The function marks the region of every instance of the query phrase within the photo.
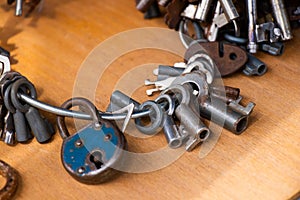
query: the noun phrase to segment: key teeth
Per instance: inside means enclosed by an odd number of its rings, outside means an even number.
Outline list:
[[[147,78],[144,82],[144,83],[146,86],[153,85],[154,85],[154,83],[148,79]]]

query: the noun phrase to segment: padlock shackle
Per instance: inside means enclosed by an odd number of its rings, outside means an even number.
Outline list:
[[[101,127],[100,120],[100,116],[98,111],[96,107],[92,102],[87,99],[80,97],[74,97],[64,102],[61,106],[62,108],[66,109],[70,109],[73,107],[77,106],[81,106],[83,107],[85,112],[86,112],[92,116],[94,128],[98,128],[97,129]],[[63,139],[65,139],[70,136],[70,134],[66,126],[65,121],[65,117],[63,116],[58,116],[57,119],[57,124],[59,131],[60,134]]]

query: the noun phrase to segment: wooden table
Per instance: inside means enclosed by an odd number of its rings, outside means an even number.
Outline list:
[[[124,173],[110,182],[100,185],[88,186],[75,181],[63,168],[60,158],[61,139],[58,132],[51,143],[41,145],[34,140],[28,144],[19,144],[13,147],[1,143],[0,158],[15,167],[21,175],[22,179],[16,199],[160,199],[288,199],[300,191],[300,127],[299,122],[300,108],[299,104],[300,94],[300,70],[299,66],[300,56],[300,29],[294,31],[295,38],[287,43],[284,55],[276,57],[261,53],[257,54],[269,67],[268,73],[261,77],[247,77],[239,73],[224,79],[225,84],[241,88],[245,101],[252,101],[257,104],[250,121],[250,126],[242,135],[238,136],[224,130],[215,148],[205,158],[199,159],[199,148],[189,153],[185,153],[170,165],[159,170],[146,173]],[[95,46],[118,33],[140,27],[166,27],[162,19],[144,20],[142,14],[135,10],[134,1],[91,0],[88,4],[81,1],[63,1],[53,0],[44,2],[42,10],[28,18],[17,18],[13,16],[14,8],[8,9],[3,1],[1,6],[0,33],[1,46],[9,50],[13,58],[12,69],[20,72],[33,82],[37,88],[40,100],[58,106],[72,96],[77,73],[82,63]],[[96,94],[96,104],[101,111],[106,107],[115,84],[127,72],[144,63],[153,63],[172,64],[183,59],[167,52],[163,57],[159,50],[143,49],[125,55],[111,64],[101,78]],[[163,135],[159,134],[150,139],[138,139],[127,135],[129,149],[134,152],[150,152],[166,146]],[[144,93],[146,88],[140,85],[133,94],[141,102],[149,98]],[[55,116],[45,113],[53,122],[55,122]]]

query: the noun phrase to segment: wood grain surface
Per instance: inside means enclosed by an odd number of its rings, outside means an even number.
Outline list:
[[[58,132],[51,143],[41,145],[34,140],[28,144],[21,144],[11,147],[0,142],[0,158],[17,169],[21,175],[21,182],[16,199],[265,199],[280,200],[290,198],[300,190],[300,78],[300,29],[294,31],[295,38],[287,43],[284,55],[276,57],[261,53],[257,54],[270,68],[263,77],[248,77],[238,73],[223,80],[225,84],[240,88],[246,102],[251,100],[257,104],[250,120],[250,126],[240,137],[224,130],[214,149],[205,158],[199,159],[199,148],[189,153],[185,153],[170,165],[158,170],[146,173],[123,173],[115,179],[102,185],[84,185],[74,180],[63,168],[60,158],[61,139]],[[14,7],[8,8],[5,1],[1,2],[0,35],[1,46],[9,50],[13,58],[12,69],[20,72],[33,82],[37,88],[40,100],[58,106],[72,96],[77,74],[83,61],[97,45],[116,34],[136,28],[151,27],[166,27],[162,18],[144,21],[142,13],[136,12],[134,0],[69,1],[45,0],[42,9],[28,18],[14,17]],[[110,65],[101,78],[96,93],[96,103],[99,109],[105,109],[115,85],[128,71],[146,63],[172,64],[183,59],[171,53],[162,54],[159,50],[144,49],[124,55]],[[152,152],[167,145],[162,134],[146,139],[132,137],[127,134],[129,149],[134,152]],[[145,94],[145,87],[138,85],[133,96],[141,102],[149,98]],[[44,113],[54,123],[55,116]],[[157,159],[157,163],[165,161]]]

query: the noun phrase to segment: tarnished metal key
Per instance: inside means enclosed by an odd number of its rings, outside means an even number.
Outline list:
[[[219,1],[221,4],[224,12],[227,19],[230,20],[230,21],[235,19],[239,17],[239,15],[236,9],[236,8],[233,3],[232,0],[219,0]]]
[[[209,10],[213,1],[214,0],[203,0],[199,3],[195,17],[197,19],[201,21],[205,21],[207,17]]]
[[[273,9],[274,16],[278,24],[281,29],[282,33],[282,40],[289,40],[293,38],[290,23],[288,17],[287,12],[285,8],[284,1],[282,0],[271,0],[271,4]]]
[[[16,141],[15,140],[15,131],[13,118],[13,114],[9,112],[8,112],[5,118],[4,135],[4,142],[9,145],[14,145]]]
[[[22,14],[23,4],[23,0],[16,0],[16,4],[15,13],[16,16],[21,16]]]
[[[255,30],[256,30],[257,10],[257,4],[256,0],[247,0],[248,18],[248,41],[248,48],[250,53],[256,53],[258,48],[257,43],[256,34]]]

